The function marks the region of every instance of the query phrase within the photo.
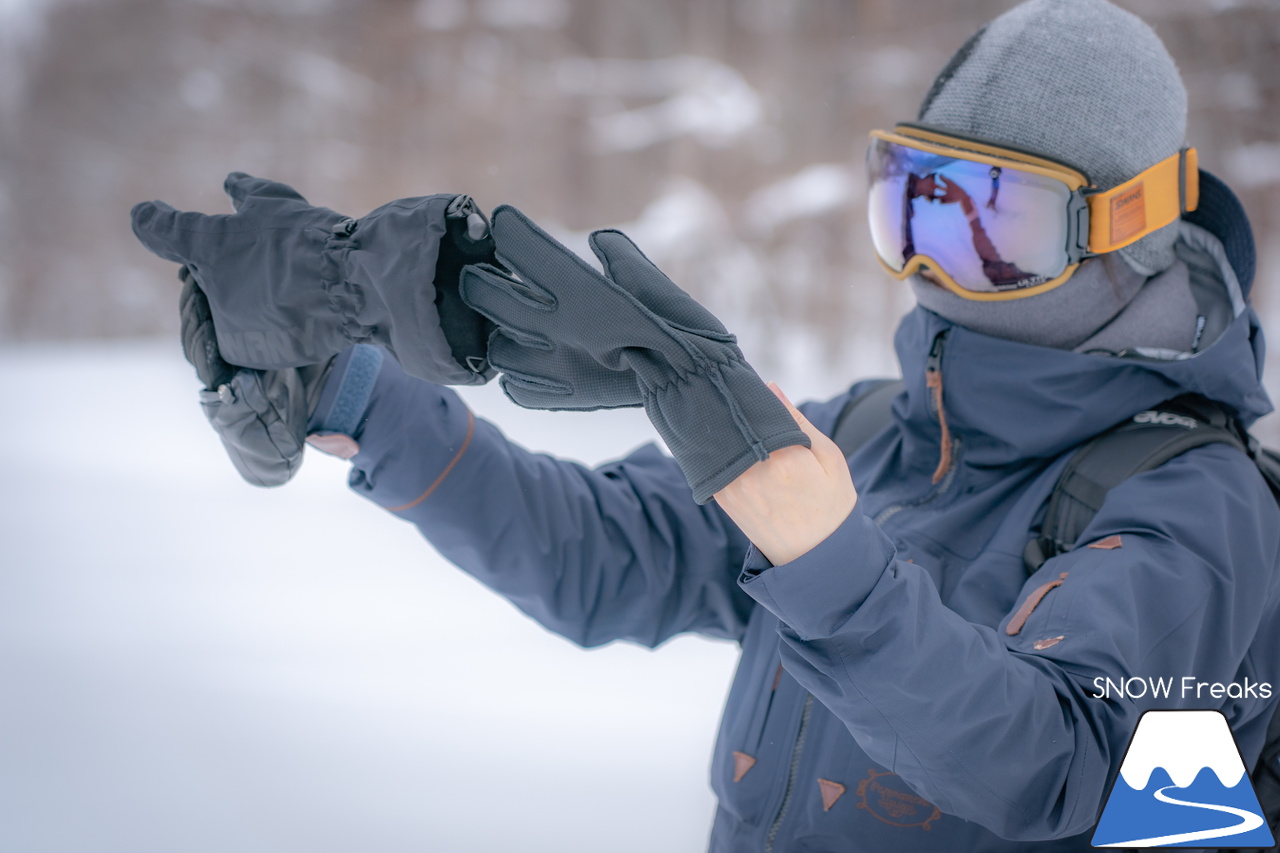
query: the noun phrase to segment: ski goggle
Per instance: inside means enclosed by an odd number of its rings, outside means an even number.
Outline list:
[[[1198,206],[1197,150],[1188,147],[1113,189],[1098,192],[1080,169],[1038,155],[902,123],[892,132],[873,130],[867,158],[869,219],[874,248],[881,263],[899,281],[927,267],[946,288],[965,298],[990,301],[1015,299],[1043,293],[1067,281],[1083,259],[1117,250],[1170,223]]]

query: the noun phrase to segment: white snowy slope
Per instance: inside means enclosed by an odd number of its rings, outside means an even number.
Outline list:
[[[254,489],[239,480],[198,410],[195,378],[173,342],[0,348],[0,471],[0,840],[0,850],[27,853],[277,853],[565,851],[704,851],[715,804],[707,783],[711,747],[737,647],[684,637],[655,651],[620,645],[586,652],[552,635],[440,558],[412,528],[348,491],[345,463],[312,453],[297,480],[278,490]],[[622,454],[651,435],[640,412],[553,415],[520,411],[493,387],[468,395],[471,404],[527,445],[595,461]]]
[[[1245,768],[1224,716],[1216,711],[1160,711],[1146,713],[1140,720],[1120,770],[1125,782],[1135,790],[1144,790],[1155,767],[1164,767],[1177,787],[1186,787],[1192,784],[1197,774],[1204,768],[1211,768],[1225,787],[1234,787],[1245,773]]]

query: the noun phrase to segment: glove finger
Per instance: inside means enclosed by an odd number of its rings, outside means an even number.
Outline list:
[[[544,329],[553,340],[572,342],[605,366],[617,370],[628,365],[630,353],[649,353],[652,357],[640,359],[651,366],[651,383],[663,381],[657,374],[678,377],[694,369],[702,360],[696,344],[619,284],[599,274],[589,264],[545,233],[514,207],[500,206],[494,213],[492,228],[498,259],[519,273],[522,279],[550,293],[556,299],[556,316],[535,318],[529,328]],[[519,323],[496,321],[501,326]],[[668,288],[681,292],[667,281]]]
[[[642,400],[636,378],[630,370],[615,370],[607,368],[581,350],[561,345],[548,350],[533,350],[497,331],[489,340],[490,363],[503,374],[506,392],[511,399],[526,408],[569,410],[590,410],[641,405]]]
[[[525,346],[541,349],[550,349],[550,343],[545,336],[531,330],[544,327],[547,314],[554,302],[549,305],[540,298],[534,298],[536,292],[529,289],[525,283],[516,281],[487,266],[468,266],[463,269],[459,288],[463,301],[474,310],[488,318],[505,333]]]
[[[179,263],[202,259],[194,257],[199,251],[200,244],[223,230],[227,216],[178,211],[163,201],[139,202],[131,211],[132,228],[135,235],[146,248],[161,258]]]
[[[518,406],[528,409],[547,410],[565,410],[574,409],[572,388],[556,384],[543,384],[533,377],[524,377],[504,373],[499,376],[499,384],[505,395]]]
[[[231,172],[224,181],[224,190],[231,200],[235,210],[239,210],[248,197],[267,198],[278,198],[296,200],[306,204],[306,199],[288,184],[257,177],[241,172]]]
[[[515,372],[505,372],[501,374],[502,387],[512,399],[525,408],[562,408],[571,404],[570,399],[573,395],[573,387],[565,383],[539,376]],[[554,405],[539,404],[542,399],[552,401]]]
[[[464,276],[471,274],[483,279],[483,283],[477,286],[477,293],[482,292],[482,287],[487,286],[503,297],[519,303],[529,309],[545,312],[555,310],[558,304],[556,297],[545,289],[535,284],[521,280],[490,264],[488,263],[467,265],[463,272]]]
[[[530,409],[564,411],[591,411],[639,406],[642,402],[632,397],[635,386],[632,382],[624,393],[602,396],[589,396],[579,393],[577,389],[569,389],[556,383],[546,383],[540,379],[507,374],[501,374],[499,384],[506,396],[519,406]]]
[[[589,238],[590,246],[603,265],[607,277],[629,292],[648,309],[676,327],[724,342],[737,341],[716,317],[662,273],[624,233],[610,229],[593,232]]]
[[[671,326],[622,286],[602,276],[584,260],[543,231],[518,210],[504,204],[495,210],[491,227],[499,260],[516,271],[525,282],[537,286],[554,298],[563,317],[558,318],[551,336],[558,339],[568,339],[596,351],[595,355],[615,366],[621,349],[634,348],[662,351],[679,371],[691,368],[688,348],[675,343]],[[625,329],[625,344],[612,330]],[[667,287],[680,291],[667,280]]]
[[[575,253],[546,233],[519,210],[508,205],[500,205],[493,213],[490,231],[495,243],[497,257],[527,282],[546,283],[545,288],[562,294],[570,286],[601,282],[601,275]]]
[[[207,300],[200,300],[203,295],[197,286],[187,266],[183,265],[179,271],[179,278],[183,283],[179,301],[180,325],[180,333],[184,356],[195,368],[202,381],[209,387],[202,370],[201,347],[196,344],[201,328],[206,318],[202,316],[207,307]]]
[[[184,265],[179,268],[179,279],[183,285],[179,301],[182,334],[185,338],[189,330],[205,322],[208,318],[208,304],[188,266]]]
[[[610,372],[583,352],[554,345],[544,340],[536,340],[533,346],[511,334],[511,330],[495,331],[489,338],[488,349],[489,363],[496,370],[534,385],[563,389],[563,393],[572,393],[574,383],[579,378],[595,372]]]
[[[197,375],[207,389],[215,389],[230,380],[235,371],[221,356],[217,343],[212,317],[207,298],[186,266],[182,266],[179,276],[184,285],[180,299],[181,339],[185,357],[195,367]]]

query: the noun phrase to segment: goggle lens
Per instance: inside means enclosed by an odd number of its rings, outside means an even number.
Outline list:
[[[1019,290],[1042,284],[1063,274],[1069,263],[1066,245],[1068,205],[1073,191],[1061,181],[1008,165],[994,165],[920,150],[875,137],[868,152],[869,221],[875,250],[888,268],[901,273],[915,256],[944,272],[958,286],[972,292],[989,293]]]

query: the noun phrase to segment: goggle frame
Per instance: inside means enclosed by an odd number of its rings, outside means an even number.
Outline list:
[[[993,291],[978,291],[962,287],[936,260],[918,253],[905,262],[901,271],[894,270],[876,250],[876,258],[884,269],[898,281],[927,268],[949,290],[962,297],[977,301],[1004,301],[1037,295],[1067,282],[1083,260],[1125,247],[1197,208],[1199,192],[1198,154],[1195,148],[1185,148],[1107,192],[1096,189],[1087,174],[1075,166],[1011,146],[945,132],[920,124],[898,123],[892,131],[872,130],[869,137],[922,152],[1007,169],[1021,170],[1060,181],[1069,189],[1066,222],[1066,265],[1061,275],[1028,287],[1014,287]]]

